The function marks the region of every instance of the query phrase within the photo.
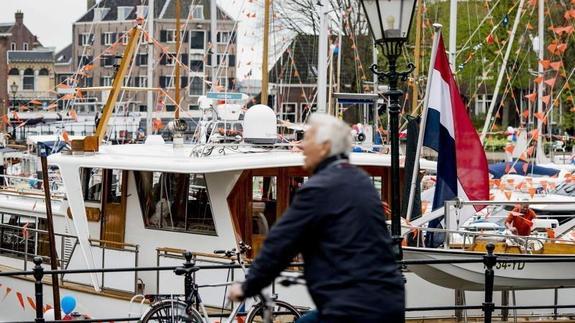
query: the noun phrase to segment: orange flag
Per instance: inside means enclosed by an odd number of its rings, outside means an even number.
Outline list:
[[[16,294],[19,302],[23,310],[25,310],[25,308],[23,296],[20,292],[17,292]]]
[[[535,78],[534,81],[534,82],[538,84],[542,82],[543,82],[544,78],[543,76],[539,76]]]
[[[536,141],[538,140],[538,137],[539,133],[537,129],[535,129],[531,131],[531,135],[533,140]]]
[[[552,79],[545,80],[544,83],[551,87],[555,87],[554,86],[556,82],[556,78],[552,78]]]
[[[62,136],[65,142],[70,142],[70,139],[68,134],[66,130],[64,130],[62,134]]]
[[[550,60],[542,60],[538,62],[542,65],[542,66],[544,69],[548,69],[550,66]]]
[[[36,307],[34,300],[31,297],[27,296],[28,303],[29,303],[33,311],[34,309],[35,311]]]
[[[505,152],[511,154],[513,153],[515,146],[513,145],[507,145],[504,149]]]
[[[563,53],[565,52],[567,48],[567,44],[565,43],[560,43],[562,44],[557,45],[557,50],[559,53]]]
[[[563,62],[561,61],[555,61],[557,62],[552,62],[551,61],[550,66],[553,70],[557,71],[563,66]]]
[[[548,96],[544,96],[543,95],[542,100],[546,105],[549,105],[550,99],[550,95],[546,95]]]
[[[73,109],[72,109],[69,111],[69,115],[74,121],[78,121],[78,116],[75,110]]]
[[[537,97],[537,93],[530,93],[532,94],[525,95],[525,99],[526,97],[529,101],[534,102],[535,102]],[[528,113],[529,113],[527,109],[526,111]]]
[[[544,122],[546,118],[545,114],[541,112],[538,112],[533,115],[539,120],[539,121]]]
[[[506,200],[510,200],[512,195],[512,192],[510,191],[505,191],[504,193],[506,198],[508,199]]]

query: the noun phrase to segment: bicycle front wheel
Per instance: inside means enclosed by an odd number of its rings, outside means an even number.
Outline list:
[[[292,323],[301,317],[301,313],[292,305],[283,301],[275,300],[272,313],[272,321],[275,323]],[[264,323],[263,311],[264,307],[262,303],[258,303],[250,310],[246,319],[246,323]]]
[[[203,323],[203,320],[200,314],[193,308],[188,306],[185,302],[173,300],[165,300],[153,305],[147,313],[142,317],[141,322],[144,323],[150,322],[151,323]]]

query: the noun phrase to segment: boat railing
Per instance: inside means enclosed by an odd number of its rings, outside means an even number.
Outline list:
[[[96,239],[89,239],[90,244],[93,248],[97,248],[101,252],[100,256],[101,268],[115,268],[121,266],[127,266],[131,262],[136,269],[138,267],[139,245],[121,242]],[[123,279],[116,279],[117,274],[110,281],[106,279],[106,273],[102,271],[100,278],[100,287],[103,289],[113,289],[125,291],[130,287],[126,283]],[[124,273],[125,279],[129,279],[134,282],[133,289],[127,290],[131,292],[137,292],[139,289],[139,281],[138,272],[136,271],[132,273]],[[120,258],[124,262],[120,264]]]

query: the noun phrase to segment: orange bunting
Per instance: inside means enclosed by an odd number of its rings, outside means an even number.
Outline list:
[[[7,125],[11,124],[10,123],[9,119],[7,115],[3,115],[2,118],[2,120],[3,124]]]
[[[545,114],[541,112],[536,112],[538,113],[534,113],[534,115],[539,121],[544,122],[546,118]]]
[[[567,44],[566,43],[562,43],[557,46],[557,51],[562,54],[566,51],[567,48]]]
[[[525,110],[526,111],[523,111],[522,115],[525,119],[526,118],[529,116],[529,110]],[[532,102],[535,102],[533,101],[529,100]]]
[[[549,105],[550,101],[550,95],[546,95],[548,96],[544,96],[543,95],[542,100],[546,105]]]
[[[536,147],[532,146],[528,148],[527,151],[528,156],[530,156],[530,157],[534,155],[535,148]],[[532,181],[532,179],[530,178],[528,178],[526,179],[528,183],[531,183]]]
[[[27,296],[27,300],[33,311],[34,309],[35,311],[36,307],[34,300],[31,297]]]
[[[515,146],[513,145],[507,145],[504,149],[506,153],[512,154],[514,150]]]
[[[23,296],[20,292],[16,292],[17,297],[20,304],[23,310],[24,309],[25,309],[24,301]]]
[[[536,129],[535,129],[531,131],[531,134],[532,140],[537,141],[538,139],[539,131]]]
[[[84,71],[90,71],[94,69],[94,65],[93,64],[90,64],[86,65],[83,67]]]
[[[563,62],[561,61],[555,61],[557,62],[552,62],[551,61],[550,66],[553,70],[557,71],[563,66]]]
[[[533,102],[535,102],[537,97],[537,93],[533,93],[523,96],[530,101]],[[527,109],[526,111],[528,113],[529,113]]]
[[[512,192],[510,191],[504,191],[505,197],[508,199],[506,200],[510,200],[512,196]]]
[[[542,60],[538,62],[542,65],[542,66],[544,69],[548,69],[550,66],[550,60]]]
[[[552,79],[545,80],[544,83],[551,87],[554,87],[555,84],[557,79],[556,78],[552,78]]]
[[[534,81],[535,83],[540,84],[542,81],[543,83],[544,78],[543,76],[539,76],[535,78]]]
[[[533,198],[535,196],[536,190],[536,189],[532,187],[528,189],[528,192],[531,198]]]

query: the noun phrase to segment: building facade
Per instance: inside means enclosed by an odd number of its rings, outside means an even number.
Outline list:
[[[9,105],[12,95],[9,90],[11,83],[8,82],[9,64],[3,63],[8,61],[8,51],[30,51],[37,47],[41,46],[37,38],[24,24],[24,13],[20,11],[17,11],[14,16],[15,20],[14,22],[4,23],[0,23],[0,63],[0,87],[0,113],[2,116],[5,112],[5,107]]]
[[[235,85],[236,69],[236,35],[234,31],[235,23],[225,12],[218,7],[217,14],[217,60],[214,65],[211,58],[210,27],[210,0],[181,0],[180,20],[182,25],[180,54],[176,56],[176,15],[175,0],[156,0],[154,7],[154,40],[142,38],[129,73],[124,80],[124,85],[132,87],[148,87],[163,88],[170,97],[175,97],[174,72],[177,59],[182,63],[180,69],[181,107],[184,111],[196,109],[198,97],[205,94],[209,89],[211,82],[212,69],[217,69],[217,82],[231,90]],[[70,61],[68,71],[62,63],[59,75],[60,82],[67,79],[73,83],[77,81],[79,86],[89,87],[112,86],[115,70],[114,65],[118,63],[116,56],[122,54],[128,41],[127,32],[134,26],[137,17],[146,17],[148,13],[147,1],[137,0],[113,0],[97,2],[88,1],[89,10],[73,26],[73,42],[69,55]],[[122,99],[121,107],[126,111],[145,112],[147,108],[146,93],[142,92],[127,92]],[[87,91],[84,96],[97,98],[95,103],[78,110],[86,113],[98,111],[105,102],[107,92]],[[154,69],[152,81],[147,78],[148,60],[148,44],[146,40],[155,42],[153,65]],[[164,99],[165,104],[162,109],[169,112],[175,110],[175,105]],[[83,73],[71,75],[84,66]]]

